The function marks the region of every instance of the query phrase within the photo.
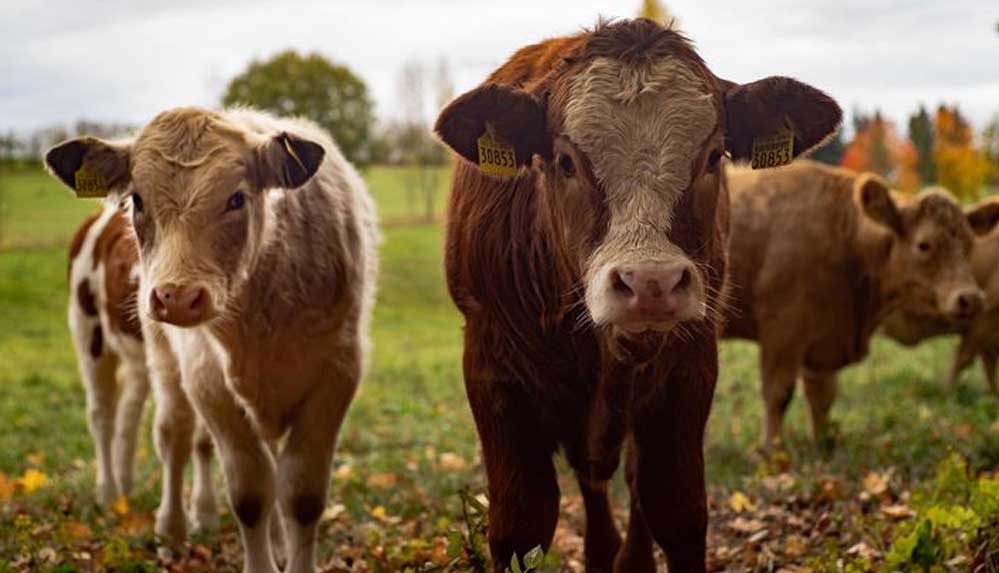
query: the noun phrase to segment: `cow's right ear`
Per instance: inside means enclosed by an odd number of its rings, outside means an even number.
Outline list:
[[[102,196],[108,193],[126,187],[130,179],[130,149],[127,143],[112,143],[92,137],[80,137],[63,142],[49,150],[45,156],[45,165],[51,173],[80,196]]]
[[[969,223],[976,235],[981,236],[989,235],[999,222],[999,201],[990,199],[982,202],[970,208],[965,212]]]
[[[890,188],[886,181],[874,173],[863,173],[857,177],[854,186],[856,197],[865,214],[873,220],[889,228],[900,236],[904,230],[901,214],[897,205],[892,197]]]
[[[552,139],[547,127],[544,105],[535,96],[522,90],[502,85],[488,84],[479,87],[456,98],[442,110],[434,127],[435,132],[445,144],[468,161],[479,165],[479,139],[487,133],[499,141],[500,145],[512,147],[516,168],[530,164],[535,153],[547,160],[552,156]]]

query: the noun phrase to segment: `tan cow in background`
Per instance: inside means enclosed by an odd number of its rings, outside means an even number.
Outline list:
[[[969,257],[975,234],[987,234],[999,219],[999,204],[988,204],[965,215],[952,196],[932,191],[907,199],[892,193],[884,181],[872,174],[859,174],[809,161],[801,161],[786,167],[758,172],[736,166],[726,171],[732,196],[731,263],[732,298],[724,336],[757,340],[760,345],[761,378],[766,414],[764,444],[771,447],[779,439],[783,417],[798,379],[802,380],[811,411],[814,435],[818,441],[824,437],[828,413],[836,394],[836,371],[865,358],[872,333],[891,312],[902,306],[954,317],[972,317],[984,307],[984,295],[973,278]]]
[[[999,380],[996,375],[999,362],[999,233],[994,232],[977,238],[972,249],[971,259],[972,271],[976,281],[985,293],[984,311],[972,319],[958,319],[938,314],[928,314],[919,310],[904,307],[887,318],[882,330],[884,334],[902,344],[910,346],[932,337],[957,333],[961,338],[947,380],[948,387],[953,387],[962,371],[967,368],[976,356],[980,358],[989,388],[993,395],[999,397]],[[997,203],[996,199],[989,199],[968,210],[972,212]]]
[[[118,498],[129,495],[133,481],[134,458],[140,423],[149,390],[149,374],[146,363],[146,353],[136,301],[138,286],[138,245],[126,211],[118,200],[108,200],[100,211],[88,217],[74,235],[69,252],[69,288],[68,320],[82,381],[86,391],[88,424],[94,441],[97,461],[96,497],[99,504],[106,507]],[[193,496],[193,521],[196,529],[209,528],[217,522],[217,506],[211,477],[212,441],[199,424],[195,439],[195,466]]]
[[[140,248],[139,307],[158,407],[155,439],[165,467],[163,498],[157,518],[157,533],[176,539],[184,537],[185,521],[181,498],[182,471],[190,454],[195,418],[188,399],[208,426],[222,461],[231,504],[242,535],[246,573],[276,573],[278,569],[268,527],[276,506],[286,529],[288,561],[285,572],[314,573],[316,529],[327,498],[333,453],[340,426],[362,375],[367,351],[367,327],[374,291],[378,234],[373,206],[360,177],[321,128],[301,120],[281,120],[249,110],[213,111],[181,107],[159,114],[132,142],[120,144],[85,137],[63,143],[47,153],[46,162],[53,173],[74,189],[81,178],[130,201],[129,210]]]

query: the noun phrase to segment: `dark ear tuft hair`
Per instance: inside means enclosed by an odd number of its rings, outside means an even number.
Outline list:
[[[279,187],[289,189],[294,189],[305,185],[318,170],[325,156],[325,150],[320,144],[283,131],[267,142],[259,152],[258,165],[259,185],[263,188]]]
[[[733,84],[725,80],[719,82],[726,89],[726,147],[736,160],[751,158],[753,141],[757,138],[773,135],[788,127],[794,131],[794,157],[806,153],[823,143],[838,130],[842,120],[842,111],[836,102],[825,93],[807,84],[785,77],[774,76],[743,85]]]
[[[63,142],[49,150],[45,156],[45,164],[49,171],[67,186],[77,192],[76,173],[85,165],[91,176],[107,187],[101,191],[107,192],[126,186],[130,178],[130,152],[127,145],[118,143],[111,143],[92,137],[80,137]]]
[[[864,173],[858,176],[854,184],[855,192],[864,213],[873,220],[889,228],[899,235],[904,234],[904,227],[901,215],[895,202],[891,195],[890,187],[882,178],[873,173]]]
[[[478,163],[477,139],[486,132],[487,121],[496,135],[513,145],[518,166],[529,165],[534,154],[539,154],[547,160],[551,158],[552,141],[547,129],[544,106],[535,96],[522,90],[503,85],[489,84],[479,87],[458,97],[444,108],[435,123],[434,130],[445,144],[468,161]]]
[[[53,174],[65,184],[71,188],[75,188],[75,175],[82,165],[87,149],[87,144],[78,139],[64,142],[49,150],[45,156],[45,163],[49,170]]]
[[[971,208],[967,213],[967,218],[969,223],[976,235],[982,236],[987,235],[993,231],[999,221],[999,201],[993,200],[986,200]]]

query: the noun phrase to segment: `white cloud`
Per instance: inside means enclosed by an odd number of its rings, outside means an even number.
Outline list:
[[[0,128],[25,130],[80,118],[141,123],[164,108],[185,104],[216,105],[227,78],[239,72],[250,59],[264,57],[286,48],[318,51],[346,64],[368,82],[382,118],[398,114],[396,76],[406,59],[449,59],[459,91],[472,88],[519,46],[593,25],[598,16],[630,16],[639,1],[598,2],[591,0],[423,0],[360,0],[260,2],[160,2],[48,0],[5,7],[0,18]],[[795,76],[831,93],[845,108],[880,109],[901,124],[918,104],[958,103],[978,126],[999,110],[999,66],[997,60],[996,12],[990,0],[921,1],[875,0],[772,1],[765,3],[680,0],[667,3],[717,75],[743,82],[774,74]]]

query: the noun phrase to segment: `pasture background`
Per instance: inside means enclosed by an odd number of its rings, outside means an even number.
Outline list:
[[[783,565],[821,570],[858,541],[885,556],[899,519],[876,512],[867,517],[861,503],[871,475],[886,476],[893,502],[907,503],[909,494],[928,488],[939,462],[958,452],[976,472],[999,468],[999,429],[995,399],[988,397],[978,365],[968,370],[956,391],[946,392],[941,383],[950,364],[955,339],[940,339],[909,350],[879,338],[867,362],[844,371],[833,415],[838,446],[827,460],[812,446],[805,404],[800,392],[787,415],[788,458],[764,459],[757,451],[761,417],[755,344],[724,342],[721,375],[708,434],[708,479],[712,494],[712,560],[731,564],[719,549],[756,552],[741,565],[752,571]],[[321,559],[329,571],[412,569],[476,568],[475,552],[481,549],[468,499],[484,491],[484,477],[460,373],[461,323],[444,290],[441,257],[442,230],[439,223],[412,221],[406,168],[371,167],[364,173],[385,222],[381,278],[372,331],[374,347],[369,374],[347,418],[338,449],[329,510],[323,521]],[[65,323],[66,245],[77,225],[97,204],[75,198],[38,169],[0,171],[0,476],[8,485],[27,475],[43,476],[41,487],[18,484],[6,495],[0,487],[0,571],[59,570],[153,571],[157,562],[149,528],[159,493],[159,468],[151,442],[148,411],[141,444],[135,499],[113,511],[101,511],[93,505],[93,452],[85,421],[84,395]],[[811,511],[844,525],[860,519],[864,525],[829,543],[809,537],[810,521],[798,532],[772,531],[760,541],[731,524],[745,513],[732,494],[745,495],[752,506],[789,508],[787,497]],[[223,534],[196,539],[183,570],[238,570],[239,556],[231,519],[224,518]],[[567,472],[563,471],[564,515],[551,561],[573,571],[580,562],[578,497]],[[796,554],[789,549],[789,534],[807,539],[807,551]],[[614,494],[622,515],[628,498],[619,478]],[[442,213],[448,176],[442,168],[438,201]],[[775,477],[788,486],[773,487]]]

